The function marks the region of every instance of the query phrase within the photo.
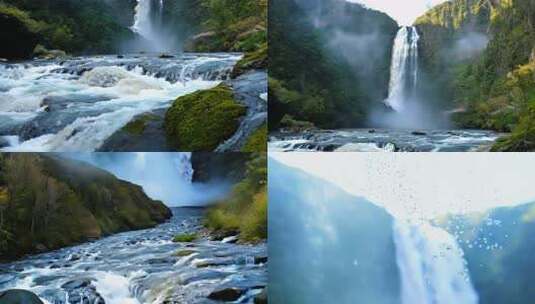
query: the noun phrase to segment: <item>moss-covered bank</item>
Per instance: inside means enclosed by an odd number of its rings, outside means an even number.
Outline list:
[[[253,242],[263,240],[267,238],[267,208],[268,204],[267,197],[267,157],[266,153],[252,153],[248,162],[245,177],[235,185],[232,191],[227,198],[218,203],[207,212],[205,223],[207,227],[217,233],[227,234],[238,232],[240,240],[246,242]]]
[[[165,118],[165,128],[169,144],[175,149],[179,151],[213,151],[223,142],[234,134],[239,126],[239,120],[246,112],[246,108],[234,100],[232,89],[224,83],[212,89],[200,91],[184,96],[178,98],[167,112]]]
[[[0,159],[0,259],[13,259],[25,254],[52,250],[118,232],[152,227],[171,217],[171,211],[162,203],[148,198],[141,187],[118,179],[107,172],[83,163],[51,155],[33,154],[1,154]]]

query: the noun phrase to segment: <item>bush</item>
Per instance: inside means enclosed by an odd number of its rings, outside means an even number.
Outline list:
[[[173,242],[177,243],[182,242],[192,242],[198,239],[198,235],[195,233],[186,233],[177,235],[173,238]]]

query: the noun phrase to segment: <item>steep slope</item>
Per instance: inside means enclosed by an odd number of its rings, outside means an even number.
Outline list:
[[[350,195],[334,185],[296,169],[285,166],[270,158],[268,166],[269,178],[268,192],[270,201],[269,218],[270,274],[269,291],[270,301],[277,303],[362,303],[395,304],[401,303],[400,294],[400,278],[396,260],[396,250],[393,238],[393,219],[387,212],[364,199]]]
[[[363,124],[366,119],[366,113],[370,107],[385,98],[388,92],[389,71],[392,43],[398,29],[396,22],[385,14],[364,8],[360,5],[340,0],[319,1],[287,0],[272,0],[269,7],[269,62],[270,78],[269,83],[270,129],[274,130],[280,127],[290,127],[298,125],[298,121],[307,121],[324,128],[356,127]]]
[[[535,241],[535,203],[515,207],[494,209],[486,213],[463,216],[454,216],[437,221],[447,228],[451,233],[456,235],[458,242],[463,248],[472,280],[480,298],[480,303],[491,304],[505,303],[518,304],[529,302],[535,297],[535,291],[531,286],[535,276],[532,270],[535,269],[535,262],[532,257]]]
[[[441,100],[447,104],[450,109],[457,108],[458,112],[453,117],[459,127],[494,129],[500,131],[513,132],[512,136],[501,140],[493,149],[501,151],[526,151],[535,149],[535,128],[532,122],[532,105],[535,101],[535,80],[533,71],[535,64],[535,2],[527,0],[454,0],[436,7],[417,20],[416,25],[422,33],[421,50],[424,55],[423,64],[428,75],[433,81],[429,87],[436,90]]]
[[[57,1],[4,0],[0,5],[0,12],[1,20],[12,11],[17,11],[19,16],[25,16],[26,24],[32,23],[35,25],[30,27],[30,31],[36,34],[36,42],[50,49],[60,49],[70,53],[106,53],[117,52],[125,41],[134,37],[134,35],[125,23],[133,16],[133,2],[129,0],[121,5],[104,0],[88,1],[63,0]],[[16,56],[7,57],[10,59],[29,58],[34,49],[29,46],[26,50]],[[5,40],[3,46],[6,42],[19,44],[24,42],[23,36]],[[116,9],[120,9],[122,13],[118,14]]]
[[[107,172],[83,163],[51,155],[35,154],[2,154],[0,160],[0,259],[17,258],[24,254],[51,250],[118,232],[151,227],[170,218],[171,212],[163,203],[149,199],[139,186],[118,179]]]

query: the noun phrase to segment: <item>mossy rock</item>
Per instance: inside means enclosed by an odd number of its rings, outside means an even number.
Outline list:
[[[186,250],[181,250],[177,251],[174,255],[178,257],[184,257],[189,256],[198,252],[194,250],[190,250],[184,249]]]
[[[254,69],[267,69],[268,61],[268,44],[264,43],[256,50],[252,52],[246,53],[244,57],[239,61],[237,63],[234,68],[232,73],[232,77],[235,78],[249,70]]]
[[[144,114],[134,119],[122,128],[122,130],[127,132],[133,135],[141,135],[145,130],[147,126],[147,123],[151,121],[156,121],[160,119],[161,118],[156,115],[152,114]]]
[[[177,243],[186,242],[192,242],[198,239],[198,235],[195,233],[186,233],[177,235],[173,238],[173,242]]]
[[[242,152],[263,152],[267,151],[267,136],[268,132],[267,127],[267,123],[265,123],[250,136],[245,144],[242,149]]]
[[[235,101],[231,88],[224,83],[212,89],[200,91],[184,96],[178,98],[167,112],[165,118],[165,127],[167,139],[170,146],[177,150],[184,151],[213,151],[222,143],[233,135],[239,127],[240,119],[246,112],[246,108],[242,105]]]

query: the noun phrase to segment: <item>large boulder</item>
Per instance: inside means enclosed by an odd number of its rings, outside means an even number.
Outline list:
[[[178,151],[213,151],[222,143],[233,135],[239,127],[240,120],[246,113],[246,108],[235,100],[232,90],[229,86],[222,84],[212,89],[200,91],[184,96],[178,98],[166,114],[165,121],[165,128],[168,142],[172,147]]]
[[[5,304],[44,304],[37,295],[29,291],[23,290],[14,289],[0,292],[0,303]]]

